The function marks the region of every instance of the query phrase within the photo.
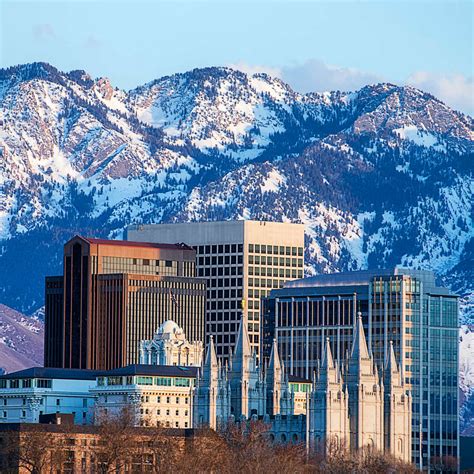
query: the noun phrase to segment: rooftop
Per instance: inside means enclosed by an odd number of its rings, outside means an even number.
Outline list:
[[[396,267],[394,268],[366,270],[362,270],[318,275],[310,277],[287,282],[281,290],[272,291],[272,294],[277,294],[284,293],[285,289],[308,288],[314,287],[349,286],[366,286],[371,282],[374,277],[385,277],[405,275],[415,278],[423,282],[424,293],[429,293],[442,294],[448,296],[456,296],[446,288],[437,286],[435,274],[429,270],[417,270],[408,268]]]
[[[174,243],[176,244],[164,243],[141,242],[133,241],[115,240],[101,239],[81,236],[77,236],[91,244],[100,245],[108,245],[128,247],[139,247],[152,248],[163,249],[186,250],[195,250],[189,246],[184,243]]]
[[[32,367],[30,368],[7,374],[1,375],[0,379],[40,378],[53,379],[63,379],[86,380],[93,380],[97,377],[98,371],[93,370],[79,369],[49,368],[51,367]]]

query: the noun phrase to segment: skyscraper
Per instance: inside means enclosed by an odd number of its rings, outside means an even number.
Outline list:
[[[183,244],[152,244],[87,238],[76,236],[64,245],[64,276],[46,278],[45,331],[45,366],[70,368],[109,369],[138,363],[140,342],[152,338],[159,326],[165,321],[171,319],[185,330],[192,340],[203,341],[206,285],[204,279],[195,278],[195,250]]]
[[[130,240],[148,242],[185,242],[197,251],[197,276],[207,278],[206,332],[208,336],[213,334],[217,357],[226,357],[235,344],[242,313],[247,323],[251,347],[258,353],[260,344],[260,297],[268,295],[271,289],[281,288],[285,282],[303,277],[304,257],[304,226],[300,224],[242,220],[236,221],[179,223],[133,226],[128,228],[127,236]]]
[[[380,374],[384,369],[384,364],[391,344],[405,385],[412,395],[412,459],[419,467],[426,467],[436,461],[458,458],[458,297],[445,288],[437,287],[433,272],[398,268],[399,269],[350,272],[318,276],[287,283],[285,288],[273,291],[264,302],[262,354],[265,359],[269,358],[274,336],[278,340],[280,356],[291,374],[309,377],[317,367],[317,360],[322,358],[326,337],[330,340],[331,353],[341,366],[347,363],[357,312],[361,312],[369,349]]]

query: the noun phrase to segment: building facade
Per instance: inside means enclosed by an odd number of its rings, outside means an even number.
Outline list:
[[[252,350],[246,324],[242,317],[235,349],[231,355],[229,364],[222,365],[217,357],[212,334],[208,343],[205,361],[196,384],[196,389],[194,394],[195,426],[208,426],[214,430],[224,426],[230,421],[246,421],[253,417],[276,416],[292,417],[294,412],[293,395],[289,388],[289,384],[279,358],[277,345],[275,341],[268,366],[264,369],[263,365],[257,365],[256,351]]]
[[[385,452],[405,462],[411,462],[411,394],[406,390],[396,362],[392,344],[390,344],[384,367],[384,376],[381,377],[368,349],[361,317],[359,317],[354,331],[351,351],[346,364],[342,368],[333,358],[329,338],[326,339],[322,360],[318,368],[310,398],[308,415],[309,427],[308,441],[312,448],[322,450],[338,448],[342,447],[354,451],[364,450]]]
[[[174,321],[168,320],[163,323],[158,329],[153,338],[154,339],[142,341],[140,345],[140,364],[165,365],[194,366],[201,366],[202,362],[203,347],[203,343],[200,341],[189,342],[186,338],[184,331]]]
[[[73,414],[75,424],[91,424],[93,420],[94,397],[89,390],[96,384],[96,372],[88,370],[62,369],[52,368],[35,367],[0,376],[0,423],[38,423],[41,415],[59,413]]]
[[[57,424],[7,423],[0,426],[0,472],[7,473],[29,474],[33,472],[58,472],[65,474],[111,472],[122,474],[133,472],[150,472],[151,468],[163,464],[164,449],[167,455],[184,451],[195,435],[192,429],[160,428],[153,429],[138,427],[130,428],[125,437],[114,440],[98,426],[87,426],[63,423]]]
[[[95,418],[114,416],[120,415],[124,410],[131,409],[136,426],[159,426],[169,428],[191,428],[193,424],[193,394],[197,371],[197,367],[145,365],[138,364],[114,369],[100,375],[97,379],[97,383],[90,391],[95,399]]]
[[[398,268],[390,270],[362,271],[318,276],[288,283],[285,288],[273,291],[265,301],[262,317],[262,352],[265,360],[270,356],[273,338],[277,338],[281,357],[290,374],[310,378],[324,352],[327,337],[334,358],[341,367],[349,360],[352,339],[357,320],[356,313],[361,312],[369,350],[379,373],[383,372],[386,355],[391,343],[404,385],[412,396],[411,443],[412,460],[421,468],[429,467],[431,459],[458,458],[458,306],[457,297],[446,289],[437,286],[432,272]]]
[[[258,357],[260,348],[260,298],[268,295],[271,289],[281,288],[285,282],[303,277],[304,259],[304,226],[299,224],[241,220],[241,221],[177,223],[171,224],[143,225],[129,227],[127,231],[127,239],[146,242],[185,242],[196,250],[198,276],[207,279],[206,335],[213,335],[217,357],[229,359],[230,349],[235,345],[241,317],[247,321],[251,347],[256,350]]]
[[[183,244],[158,244],[103,240],[76,236],[64,245],[64,273],[62,277],[46,277],[45,314],[45,365],[51,367],[95,369],[105,370],[137,363],[139,359],[140,341],[152,338],[157,327],[169,318],[181,326],[193,340],[204,341],[205,305],[206,285],[204,279],[195,278],[195,250]]]

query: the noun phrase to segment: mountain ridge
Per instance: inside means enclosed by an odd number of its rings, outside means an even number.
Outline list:
[[[404,265],[434,270],[443,282],[462,296],[463,347],[468,347],[474,322],[474,230],[472,161],[474,149],[473,118],[453,110],[432,95],[411,87],[385,83],[369,85],[352,92],[298,93],[280,79],[264,74],[248,74],[231,68],[210,67],[162,77],[127,91],[114,87],[107,77],[93,79],[85,70],[63,72],[45,62],[0,69],[0,267],[10,271],[0,273],[0,302],[29,314],[43,306],[44,275],[60,273],[62,244],[76,233],[120,239],[127,224],[226,219],[262,219],[299,222],[306,224],[306,274]],[[462,372],[466,413],[472,413],[474,377],[467,361]]]

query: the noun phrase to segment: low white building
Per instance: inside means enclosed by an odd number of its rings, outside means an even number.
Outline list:
[[[189,342],[186,338],[184,331],[173,320],[167,320],[160,326],[152,339],[142,341],[140,345],[140,364],[166,365],[187,366],[201,366],[203,350],[203,345],[201,341]]]
[[[94,404],[94,397],[90,390],[96,383],[97,372],[90,370],[33,367],[27,369],[0,376],[0,423],[38,423],[40,415],[59,413],[73,414],[75,424],[91,424]]]
[[[169,366],[157,365],[130,365],[125,367],[112,370],[102,373],[97,379],[97,384],[89,391],[94,395],[96,402],[96,414],[104,416],[112,414],[118,414],[125,409],[132,409],[136,425],[149,426],[160,426],[176,428],[193,428],[193,393],[198,367]]]

